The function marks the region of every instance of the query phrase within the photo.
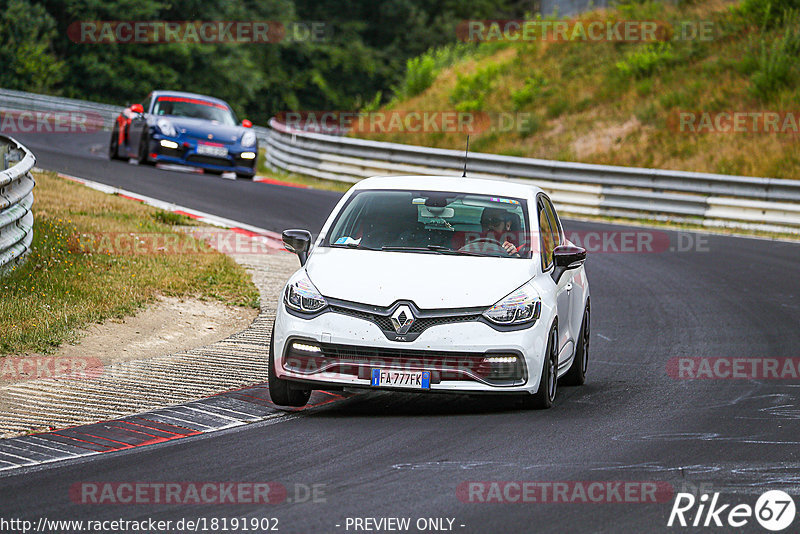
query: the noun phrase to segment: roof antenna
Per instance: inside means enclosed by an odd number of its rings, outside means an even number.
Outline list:
[[[466,144],[465,154],[464,163],[464,168],[463,172],[462,177],[466,177],[467,166],[467,162],[469,143],[469,135],[467,135]]]

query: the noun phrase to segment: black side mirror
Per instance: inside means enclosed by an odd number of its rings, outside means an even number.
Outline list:
[[[553,250],[555,268],[552,274],[554,280],[557,284],[565,271],[578,268],[585,262],[587,254],[585,249],[572,245],[560,245]]]
[[[304,265],[308,256],[308,251],[310,247],[312,239],[311,233],[306,230],[298,229],[289,229],[282,232],[282,240],[287,250],[296,254],[300,261],[301,265]]]

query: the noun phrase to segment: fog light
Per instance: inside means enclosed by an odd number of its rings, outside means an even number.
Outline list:
[[[170,140],[166,140],[162,139],[161,141],[160,139],[160,145],[165,148],[170,149],[177,149],[178,147],[178,143]]]
[[[493,364],[514,363],[518,360],[516,356],[494,356],[490,357],[487,357],[483,359],[487,363]]]
[[[239,156],[243,159],[254,159],[256,158],[256,154],[253,152],[242,152]]]
[[[295,350],[309,352],[318,353],[322,351],[319,346],[301,343],[293,342],[292,345],[292,349]]]

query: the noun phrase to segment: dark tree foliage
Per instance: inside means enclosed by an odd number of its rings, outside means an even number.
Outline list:
[[[185,90],[217,96],[230,102],[239,115],[263,124],[275,112],[289,110],[355,109],[372,100],[379,91],[388,98],[389,88],[402,78],[406,60],[432,47],[455,41],[458,21],[471,18],[506,18],[523,16],[529,2],[518,0],[438,0],[189,0],[0,0],[0,83],[2,87],[59,94],[71,97],[120,104],[139,101],[153,88]],[[81,21],[158,21],[277,21],[288,27],[294,22],[318,21],[325,25],[325,39],[261,44],[214,43],[102,44],[72,42],[67,33],[71,24]]]

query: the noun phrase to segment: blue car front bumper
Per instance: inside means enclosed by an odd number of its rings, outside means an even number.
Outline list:
[[[195,139],[178,137],[174,138],[161,135],[155,135],[149,140],[148,153],[148,160],[155,163],[167,163],[191,166],[218,172],[234,172],[240,175],[254,176],[258,151],[257,144],[251,147],[244,147],[237,143],[224,145],[219,143],[208,143],[208,145],[226,149],[226,155],[216,155],[202,154],[198,152],[198,146],[203,143]]]

